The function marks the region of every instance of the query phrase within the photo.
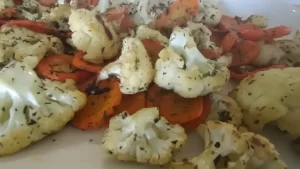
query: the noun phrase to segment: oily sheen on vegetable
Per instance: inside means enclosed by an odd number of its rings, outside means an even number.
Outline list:
[[[0,108],[1,106],[0,115],[0,141],[1,145],[0,150],[0,156],[11,154],[16,152],[43,138],[48,135],[55,133],[62,129],[73,117],[75,112],[82,108],[86,102],[86,96],[77,89],[73,80],[68,80],[65,82],[61,82],[46,80],[41,80],[36,74],[32,68],[24,62],[20,62],[12,61],[0,71]]]

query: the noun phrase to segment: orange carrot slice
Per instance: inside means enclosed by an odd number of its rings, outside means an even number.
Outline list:
[[[98,128],[106,125],[109,120],[111,116],[115,115],[116,111],[115,113],[114,107],[120,104],[122,99],[122,94],[119,88],[119,83],[117,80],[113,79],[107,79],[109,80],[101,81],[97,87],[102,88],[109,89],[109,91],[105,93],[102,94],[90,95],[87,96],[87,102],[85,106],[80,110],[76,113],[72,121],[71,122],[73,126],[79,129],[85,130]]]
[[[274,39],[288,35],[292,32],[292,29],[288,27],[284,26],[279,26],[277,27],[276,27],[268,29],[240,29],[239,31],[239,35],[244,39],[254,41],[270,41]]]
[[[116,113],[120,113],[126,111],[130,114],[133,114],[139,110],[146,107],[146,92],[141,92],[136,94],[130,95],[124,95],[122,96],[122,100],[121,104],[116,107],[115,109]]]
[[[198,97],[193,99],[187,99],[180,96],[176,94],[172,91],[167,91],[161,88],[154,84],[149,88],[148,92],[147,101],[147,107],[158,107],[160,112],[160,115],[166,118],[170,123],[177,124],[184,124],[192,121],[201,117],[202,116],[203,108],[203,99],[202,97]]]
[[[149,39],[143,39],[142,42],[149,55],[151,58],[152,63],[154,66],[159,56],[159,54],[164,48],[159,42]]]
[[[122,7],[118,7],[116,8],[112,8],[114,9],[107,11],[105,14],[105,19],[106,17],[107,21],[111,21],[120,19],[120,18],[124,17],[125,14],[128,14],[129,11],[128,8]]]
[[[221,42],[221,47],[224,53],[225,53],[229,52],[237,41],[238,40],[238,36],[234,33],[229,32],[229,33],[226,34],[226,35]]]
[[[195,15],[199,13],[199,4],[198,0],[187,0],[189,1],[183,0],[175,0],[169,7],[167,11],[163,12],[157,19],[156,23],[156,27],[159,29],[164,28],[172,28],[175,26],[181,25],[186,23],[190,18],[190,17]]]
[[[38,73],[44,77],[53,80],[64,81],[68,79],[72,79],[77,82],[81,82],[86,80],[92,76],[93,75],[89,72],[73,68],[71,64],[73,57],[68,55],[60,54],[62,55],[58,55],[50,56],[41,60],[38,65],[37,68]]]
[[[83,60],[83,56],[86,54],[82,51],[77,51],[72,61],[72,64],[73,66],[78,68],[84,70],[91,72],[97,73],[105,67],[105,64],[101,65],[97,65],[90,63],[87,62]]]
[[[220,58],[221,56],[213,50],[209,49],[201,49],[200,51],[205,58],[213,60]]]
[[[205,122],[205,121],[209,114],[211,109],[212,102],[209,97],[210,96],[205,96],[203,99],[203,110],[202,115],[198,118],[194,120],[187,123],[182,124],[181,126],[185,128],[186,131],[190,131],[197,128],[198,126],[204,122]]]
[[[227,31],[235,31],[239,30],[239,24],[237,20],[236,19],[236,18],[229,16],[223,15],[220,22],[218,26],[219,28],[219,29]]]
[[[245,65],[250,63],[256,59],[259,55],[260,51],[259,45],[255,42],[247,40],[243,40],[245,41],[238,42],[232,49],[231,52],[233,57],[231,66],[236,66]]]
[[[26,20],[12,20],[3,25],[2,26],[1,28],[10,27],[21,27],[26,28],[32,31],[39,33],[51,35],[60,36],[60,34],[58,30],[50,26],[43,22],[34,21]]]

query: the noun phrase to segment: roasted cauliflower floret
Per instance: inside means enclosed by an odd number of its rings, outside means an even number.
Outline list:
[[[191,34],[193,37],[197,45],[198,49],[211,49],[220,54],[222,53],[222,49],[215,44],[215,43],[211,41],[211,37],[212,33],[209,29],[208,27],[201,23],[195,23],[190,21],[186,23],[191,32]]]
[[[73,32],[72,37],[72,42],[77,49],[81,50],[86,52],[86,54],[83,58],[84,60],[92,63],[99,64],[106,60],[116,57],[119,51],[121,46],[121,42],[119,37],[116,33],[111,24],[106,21],[106,19],[98,15],[91,11],[85,9],[81,9],[73,10],[72,8],[69,20],[70,30]]]
[[[254,65],[259,66],[265,66],[277,64],[280,60],[285,54],[285,52],[274,43],[271,43],[259,42],[260,49],[260,53],[258,57],[253,62]]]
[[[264,16],[260,15],[252,15],[248,17],[245,21],[245,23],[253,24],[261,28],[267,28],[268,26],[268,18]]]
[[[0,156],[14,153],[43,138],[46,136],[59,131],[73,118],[74,112],[82,108],[86,101],[86,96],[77,89],[74,81],[68,80],[65,82],[55,82],[48,80],[40,80],[32,68],[23,62],[12,61],[0,71],[0,144]]]
[[[202,21],[205,25],[212,26],[217,26],[220,22],[222,17],[222,13],[220,9],[215,5],[217,4],[213,4],[209,2],[203,2],[201,3],[200,4],[200,11],[203,11],[203,16]]]
[[[203,96],[209,93],[221,90],[229,78],[229,72],[227,68],[224,64],[217,61],[209,60],[202,55],[197,48],[193,38],[190,34],[189,28],[183,28],[175,27],[170,39],[169,47],[162,50],[159,55],[159,59],[157,61],[155,66],[156,72],[155,78],[154,80],[157,85],[161,87],[170,90],[174,90],[178,94],[186,98],[194,98],[198,96]]]
[[[6,8],[9,8],[14,6],[15,5],[13,0],[0,0],[0,12]]]
[[[49,15],[49,20],[50,22],[58,25],[60,30],[67,31],[69,30],[69,27],[68,20],[71,14],[71,6],[68,4],[62,4],[52,9]]]
[[[141,41],[136,38],[125,38],[123,41],[123,46],[121,55],[117,61],[110,63],[101,70],[98,77],[98,81],[108,79],[111,75],[115,76],[120,79],[120,89],[123,94],[134,94],[139,92],[146,91],[149,85],[152,81],[155,73],[149,56]]]
[[[232,124],[237,127],[238,127],[241,125],[243,117],[243,115],[241,111],[241,109],[233,99],[226,95],[219,92],[214,92],[216,93],[212,93],[211,96],[212,104],[211,111],[208,116],[208,120],[217,120],[225,122]]]
[[[140,26],[139,26],[136,32],[136,36],[135,37],[141,40],[146,39],[150,39],[154,40],[158,42],[163,46],[165,47],[168,46],[169,42],[169,39],[161,34],[159,31],[155,30],[152,29],[144,25]]]
[[[0,63],[6,63],[13,59],[17,60],[21,60],[26,57],[31,56],[36,56],[39,60],[44,57],[46,53],[54,54],[63,53],[64,48],[62,43],[60,39],[56,37],[49,35],[42,34],[34,32],[25,28],[17,27],[6,27],[1,29],[0,34],[0,50],[2,51],[0,55]]]
[[[253,154],[249,160],[246,166],[246,169],[287,169],[287,167],[285,163],[281,160],[279,156],[279,152],[275,149],[274,145],[266,138],[258,134],[256,134],[251,132],[247,132],[242,134],[242,137],[246,139],[248,142],[253,152]]]
[[[299,67],[300,65],[300,32],[298,31],[296,31],[296,33],[293,39],[294,40],[278,40],[273,43],[275,43],[277,47],[279,47],[284,51],[286,55],[282,57],[280,61],[278,62],[281,63],[287,64],[290,66]]]
[[[300,132],[298,127],[294,127],[298,125],[295,119],[299,116],[298,113],[300,111],[299,106],[297,101],[300,96],[300,86],[298,85],[300,81],[299,72],[300,74],[300,68],[287,68],[283,69],[273,69],[260,72],[241,81],[237,87],[230,95],[238,104],[241,107],[243,115],[243,122],[252,130],[257,132],[263,129],[264,125],[270,122],[276,122],[281,129],[291,133],[292,134],[299,137],[300,136]]]
[[[173,155],[173,151],[175,151],[182,147],[185,144],[187,137],[184,130],[181,126],[177,125],[173,125],[169,123],[165,118],[159,116],[158,108],[145,108],[140,110],[134,114],[130,116],[127,112],[123,112],[112,119],[111,118],[109,127],[106,131],[103,140],[102,144],[105,150],[109,152],[110,155],[119,160],[126,161],[136,161],[142,163],[147,163],[155,165],[160,165],[168,163],[172,159]]]
[[[249,132],[243,133],[238,132],[236,128],[231,124],[226,123],[218,121],[208,121],[205,123],[200,125],[197,130],[198,132],[204,140],[205,147],[204,148],[204,152],[198,156],[189,160],[185,160],[181,162],[174,162],[172,165],[172,169],[241,169],[286,169],[286,164],[279,158],[279,154],[276,150],[273,144],[270,143],[267,139],[260,135]]]
[[[204,141],[204,152],[199,155],[199,156],[187,161],[178,162],[172,163],[172,169],[185,169],[184,166],[188,169],[192,167],[199,169],[217,169],[215,159],[224,157],[223,158],[229,155],[233,154],[237,156],[241,156],[250,149],[249,144],[248,146],[246,139],[242,138],[240,134],[234,126],[230,124],[217,121],[208,121],[199,126],[197,130],[200,135]]]

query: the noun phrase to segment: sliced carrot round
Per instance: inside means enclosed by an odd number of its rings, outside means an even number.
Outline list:
[[[187,1],[183,0],[175,0],[168,8],[168,10],[163,12],[157,19],[156,22],[156,26],[158,29],[165,28],[172,28],[179,25],[185,24],[191,17],[197,15],[199,12],[199,4],[198,0],[191,0]]]
[[[201,49],[200,51],[205,58],[213,60],[217,59],[221,57],[218,53],[213,50],[209,49]]]
[[[129,11],[128,8],[122,7],[116,7],[118,8],[114,8],[110,10],[105,13],[105,18],[109,21],[118,20],[123,17],[124,17],[125,14],[128,14]]]
[[[200,124],[204,123],[209,114],[211,109],[212,101],[211,101],[209,96],[205,96],[203,99],[203,111],[201,117],[198,118],[194,120],[187,123],[181,124],[181,126],[185,128],[186,131],[189,131],[197,128]]]
[[[0,19],[0,26],[6,24],[7,22],[7,20],[4,20]]]
[[[21,5],[23,4],[23,0],[13,0],[13,1],[16,6]]]
[[[160,115],[166,118],[170,123],[177,124],[184,124],[192,121],[201,117],[202,116],[203,108],[203,98],[199,97],[191,99],[187,99],[180,96],[176,94],[172,91],[167,91],[161,88],[154,84],[149,88],[148,92],[147,101],[147,107],[158,107],[159,109]]]
[[[13,8],[6,8],[0,11],[0,18],[3,19],[8,19],[19,18],[20,16],[20,14],[16,8],[12,7]]]
[[[221,43],[226,34],[223,33],[213,32],[210,38],[210,40],[216,44],[217,46],[221,46]]]
[[[43,6],[50,7],[51,7],[55,6],[58,0],[38,0],[39,4]]]
[[[103,65],[97,65],[90,63],[87,62],[83,60],[83,56],[86,54],[82,51],[77,51],[72,61],[73,66],[83,70],[85,70],[89,72],[92,72],[97,73],[105,67],[104,63]]]
[[[126,111],[130,114],[133,114],[139,110],[146,107],[146,92],[141,92],[131,95],[124,95],[123,93],[122,100],[121,104],[115,107],[115,109],[116,113],[120,113]]]
[[[62,54],[60,55],[56,55],[45,58],[40,61],[37,67],[37,70],[39,74],[46,78],[52,79],[53,80],[64,81],[68,79],[72,79],[76,81],[77,82],[81,82],[91,77],[93,75],[89,72],[85,71],[76,69],[77,68],[72,67],[71,63],[73,58],[72,56]]]
[[[121,19],[120,28],[121,32],[127,32],[131,29],[135,27],[136,27],[136,25],[133,20],[130,16],[126,14],[122,20]]]
[[[261,30],[261,28],[253,24],[248,23],[246,24],[240,24],[239,26],[239,30],[237,31],[242,32],[248,30]]]
[[[56,35],[59,36],[59,31],[56,29],[50,26],[43,22],[34,21],[26,20],[12,20],[6,23],[7,24],[2,25],[2,28],[7,27],[15,27],[13,26],[19,27],[23,27],[35,32],[40,33],[52,35]]]
[[[238,36],[234,33],[229,32],[227,35],[226,33],[226,35],[221,42],[221,47],[223,52],[225,53],[229,52],[238,40]]]
[[[239,80],[241,80],[258,72],[267,70],[272,69],[283,69],[289,66],[284,64],[280,64],[278,65],[274,65],[267,67],[259,68],[253,71],[248,72],[244,73],[237,73],[236,71],[232,70],[230,70],[230,74],[232,79]]]
[[[212,33],[217,33],[224,34],[228,33],[228,30],[221,29],[219,28],[209,28]]]
[[[71,123],[74,127],[79,129],[86,130],[99,128],[105,126],[108,122],[111,117],[111,116],[115,115],[116,111],[115,113],[114,107],[120,104],[122,99],[122,94],[119,87],[119,83],[117,80],[113,79],[110,79],[102,81],[96,86],[103,89],[110,89],[106,92],[101,94],[92,95],[88,95],[87,98],[87,103],[82,109],[75,113],[75,115]]]
[[[229,31],[237,31],[239,28],[239,24],[237,20],[236,19],[236,18],[230,16],[222,15],[221,21],[220,22],[218,26],[218,27],[220,30]]]
[[[284,26],[280,26],[276,27],[268,29],[265,30],[266,34],[265,35],[264,40],[268,41],[278,38],[288,35],[292,32],[292,29],[290,27]]]
[[[292,29],[289,27],[283,26],[280,26],[276,27],[268,29],[248,29],[244,28],[239,30],[239,35],[244,39],[254,41],[270,41],[274,39],[288,35],[292,32]]]
[[[159,56],[159,54],[164,48],[159,42],[149,39],[143,39],[142,42],[149,55],[151,58],[152,63],[154,66]]]
[[[260,50],[258,43],[252,41],[246,40],[245,40],[235,44],[231,51],[233,57],[231,66],[236,66],[245,65],[250,63],[256,59],[259,56]]]

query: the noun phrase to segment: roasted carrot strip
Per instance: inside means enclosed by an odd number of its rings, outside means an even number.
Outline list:
[[[122,96],[122,100],[121,104],[116,107],[115,109],[116,113],[120,113],[126,111],[130,114],[133,114],[139,110],[146,107],[146,92],[141,92],[136,94],[130,95],[124,95]]]
[[[187,22],[191,16],[193,16],[199,13],[199,4],[198,0],[187,0],[189,1],[183,0],[175,0],[169,7],[167,11],[163,12],[157,19],[156,23],[156,27],[159,29],[164,28],[172,28],[175,26],[181,25]]]
[[[205,96],[203,99],[203,110],[202,115],[198,118],[194,120],[187,123],[182,124],[181,126],[185,128],[186,131],[188,131],[192,130],[196,128],[205,121],[209,114],[211,109],[211,105],[212,103],[209,97],[210,96]]]
[[[231,52],[233,57],[231,66],[236,66],[245,65],[250,63],[256,59],[259,55],[260,51],[259,45],[255,42],[247,40],[243,40],[245,41],[238,42],[232,49]]]
[[[161,88],[154,84],[149,88],[147,98],[147,107],[158,107],[160,112],[160,115],[166,118],[170,123],[177,124],[184,124],[192,121],[201,117],[202,116],[203,108],[203,99],[202,97],[198,97],[193,99],[187,99],[180,96],[176,94],[172,91],[167,91]]]
[[[282,64],[279,65],[273,65],[268,67],[260,68],[257,69],[253,71],[244,73],[238,73],[233,70],[230,70],[231,78],[237,80],[241,80],[258,72],[267,70],[272,69],[283,69],[289,66]]]
[[[119,88],[119,83],[117,80],[113,79],[107,79],[109,80],[101,81],[100,84],[96,86],[102,89],[107,89],[105,93],[92,95],[88,95],[87,98],[87,102],[85,106],[80,110],[76,113],[71,123],[75,127],[79,129],[85,130],[98,128],[106,125],[108,122],[111,116],[112,116],[116,113],[114,109],[114,107],[120,104],[122,99],[122,94]]]
[[[101,65],[97,65],[90,63],[87,62],[83,60],[83,55],[84,57],[85,53],[81,51],[77,51],[72,61],[72,64],[73,66],[83,70],[85,70],[89,72],[93,72],[97,73],[98,72],[105,67],[105,64]]]
[[[234,33],[229,32],[227,35],[226,33],[226,35],[221,42],[221,47],[224,53],[226,53],[230,51],[237,41],[238,40],[238,36]]]

